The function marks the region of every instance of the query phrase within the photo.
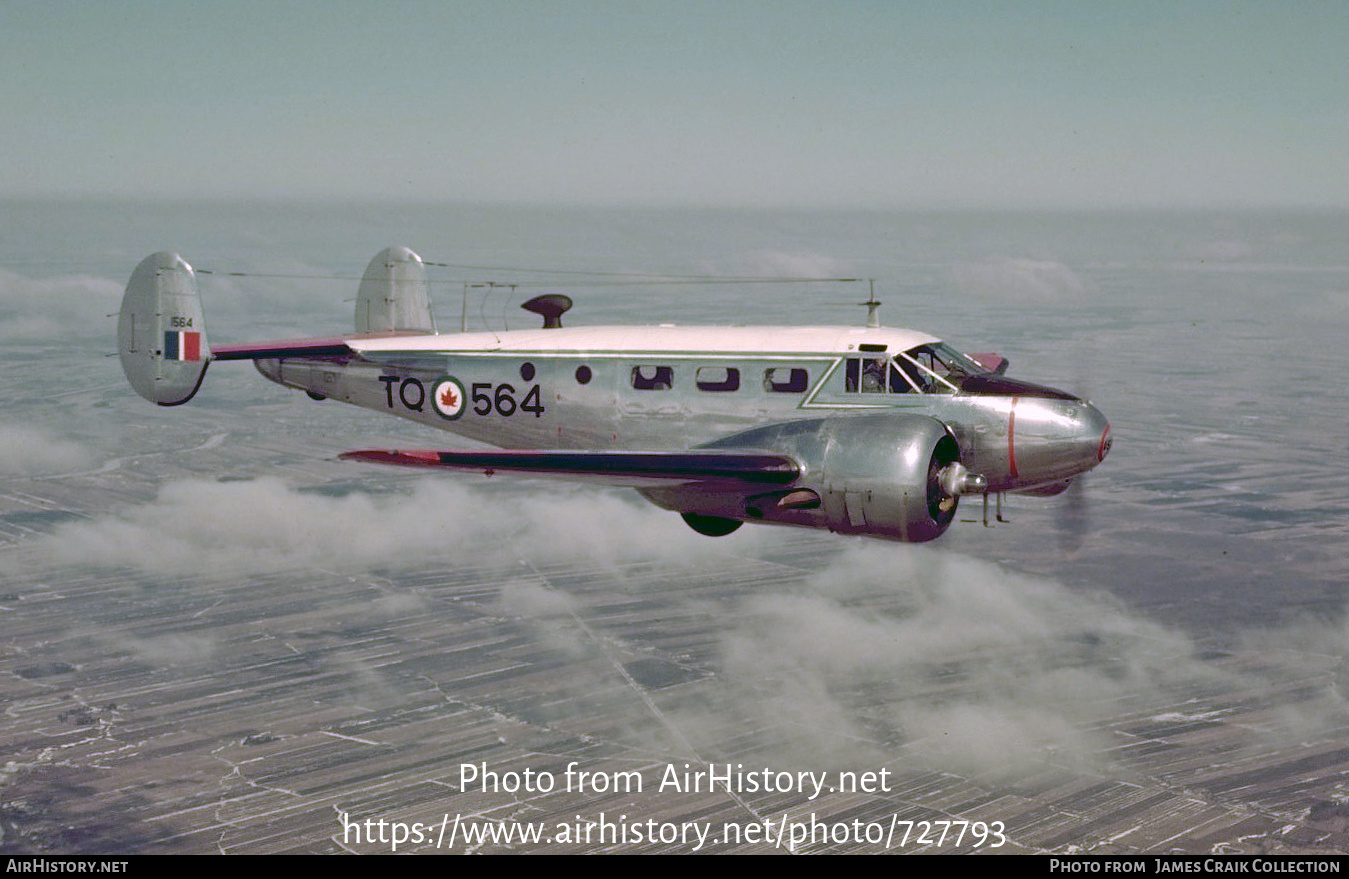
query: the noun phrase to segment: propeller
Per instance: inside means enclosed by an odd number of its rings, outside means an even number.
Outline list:
[[[831,300],[821,303],[825,305],[836,305],[863,306],[868,308],[867,327],[872,328],[877,328],[881,326],[879,318],[879,308],[883,303],[875,298],[875,279],[867,279],[869,284],[869,298],[863,302],[848,302]]]
[[[1071,479],[1067,488],[1057,500],[1055,520],[1059,544],[1065,554],[1073,554],[1080,550],[1090,529],[1090,506],[1085,474]],[[1081,399],[1090,401],[1091,382],[1086,378],[1089,371],[1080,355],[1075,364],[1076,379],[1074,385]]]
[[[1085,484],[1085,477],[1079,476],[1073,479],[1066,490],[1058,499],[1055,520],[1060,547],[1067,554],[1076,553],[1081,547],[1090,528],[1088,495]]]
[[[868,307],[867,327],[872,328],[876,328],[880,327],[879,314],[879,308],[882,303],[876,299],[874,289],[875,279],[869,279],[869,296],[867,301],[859,304]]]

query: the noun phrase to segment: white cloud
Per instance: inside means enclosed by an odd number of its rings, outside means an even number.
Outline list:
[[[1115,758],[1107,721],[1125,712],[1173,713],[1201,682],[1210,692],[1252,683],[1201,659],[1186,636],[1132,613],[1109,598],[936,548],[847,540],[818,573],[803,577],[786,567],[782,585],[728,590],[710,605],[705,591],[683,612],[704,615],[717,646],[699,675],[673,700],[662,699],[663,720],[706,759],[725,759],[729,728],[772,730],[754,739],[753,757],[807,767],[931,766],[961,773],[1002,777],[1049,764],[1108,770]],[[569,692],[614,684],[612,663],[649,652],[615,633],[582,625],[591,595],[556,588],[537,569],[557,562],[610,574],[622,583],[624,567],[635,562],[706,580],[771,550],[792,531],[747,527],[730,538],[713,540],[694,535],[677,517],[625,493],[519,480],[488,485],[468,479],[427,477],[398,493],[334,496],[295,489],[275,478],[231,482],[177,481],[165,484],[156,499],[90,520],[66,523],[27,543],[24,561],[45,557],[47,564],[137,569],[150,575],[202,579],[301,569],[352,572],[520,560],[519,575],[502,582],[490,612],[523,621],[542,643],[577,661]],[[1344,702],[1331,694],[1271,720],[1266,739],[1326,730],[1345,715]],[[1313,626],[1270,638],[1342,656],[1346,639],[1344,626]],[[171,662],[210,656],[209,642],[144,642],[133,647],[140,655]],[[673,741],[651,723],[646,702],[634,699],[631,736],[667,750]],[[398,593],[381,612],[421,613],[420,599]]]
[[[0,342],[51,342],[106,334],[110,350],[114,345],[116,323],[106,316],[119,308],[122,286],[108,279],[82,275],[43,279],[30,279],[0,269]]]
[[[748,698],[731,700],[763,723],[785,722],[797,730],[788,757],[816,762],[885,761],[904,755],[957,771],[1000,774],[1045,761],[1103,765],[1109,741],[1098,730],[1099,720],[1117,713],[1121,699],[1164,704],[1169,685],[1213,674],[1193,657],[1193,647],[1184,636],[1128,614],[1105,598],[1079,595],[1052,581],[1016,574],[992,564],[924,547],[872,545],[852,547],[796,592],[749,596],[737,610],[723,640],[723,671],[729,687]]]
[[[1186,255],[1202,262],[1213,261],[1222,262],[1242,260],[1252,257],[1255,253],[1255,247],[1247,241],[1230,239],[1220,239],[1201,242],[1189,246],[1186,250]]]
[[[758,250],[740,257],[741,268],[737,272],[753,276],[774,277],[812,278],[838,277],[848,273],[846,266],[841,260],[814,252],[787,252],[775,250]]]
[[[431,560],[478,558],[508,543],[528,548],[532,558],[588,559],[599,564],[613,564],[625,558],[654,558],[673,565],[713,565],[726,550],[688,530],[678,517],[621,492],[573,488],[555,482],[544,491],[522,480],[495,486],[474,485],[470,476],[419,479],[408,492],[382,495],[357,492],[338,497],[296,490],[277,478],[224,482],[185,479],[164,484],[154,502],[131,506],[94,520],[63,524],[34,547],[57,564],[134,569],[161,575],[209,577],[316,567],[332,570],[417,567]],[[754,536],[736,537],[738,548],[753,546]]]
[[[83,445],[60,438],[47,429],[12,425],[0,425],[0,474],[23,476],[65,472],[87,468],[92,464],[93,456]]]
[[[959,265],[953,268],[954,282],[963,293],[980,298],[1015,303],[1051,303],[1078,300],[1090,292],[1090,285],[1071,269],[1060,262],[1022,257],[975,264]]]

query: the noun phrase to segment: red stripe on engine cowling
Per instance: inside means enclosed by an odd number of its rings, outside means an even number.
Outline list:
[[[1012,401],[1012,406],[1009,411],[1007,435],[1008,453],[1009,471],[1011,478],[1017,478],[1018,474],[1015,457],[1014,448],[1014,435],[1015,407],[1020,398],[1014,397]]]

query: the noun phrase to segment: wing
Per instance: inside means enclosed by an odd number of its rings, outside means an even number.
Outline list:
[[[679,452],[624,452],[549,450],[543,451],[487,450],[482,451],[380,450],[351,451],[341,455],[341,459],[394,465],[482,471],[488,476],[498,471],[529,475],[552,476],[639,488],[654,488],[694,484],[729,488],[788,485],[800,476],[803,467],[793,458],[778,454],[699,449]]]

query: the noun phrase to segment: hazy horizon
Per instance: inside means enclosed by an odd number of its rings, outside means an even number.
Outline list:
[[[615,2],[325,2],[206,4],[131,0],[115,4],[13,0],[0,5],[0,116],[0,196],[449,200],[511,204],[947,209],[1349,207],[1349,177],[1340,158],[1348,129],[1349,8],[1342,4],[1188,3],[919,3],[693,2],[661,6]]]

